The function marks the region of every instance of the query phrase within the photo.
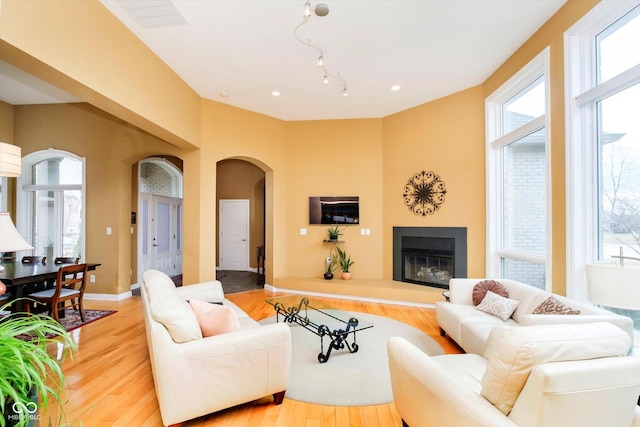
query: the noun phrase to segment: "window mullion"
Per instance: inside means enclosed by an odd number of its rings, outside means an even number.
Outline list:
[[[590,102],[597,102],[626,89],[636,84],[640,83],[640,63],[622,73],[588,90],[576,97],[576,103],[578,107]]]
[[[507,145],[512,142],[522,138],[545,127],[545,115],[543,115],[518,128],[503,136],[491,142],[492,148],[497,148],[502,146]]]

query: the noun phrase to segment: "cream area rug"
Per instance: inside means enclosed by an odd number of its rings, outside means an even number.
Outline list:
[[[389,403],[393,401],[389,372],[386,346],[389,338],[393,336],[400,336],[405,338],[429,355],[445,354],[440,345],[423,332],[405,323],[379,316],[362,313],[354,313],[355,317],[371,321],[375,327],[358,332],[356,338],[359,349],[356,353],[350,353],[346,348],[341,350],[332,350],[329,360],[325,363],[320,363],[317,358],[320,351],[320,337],[296,324],[289,324],[292,336],[292,368],[289,386],[285,396],[291,399],[316,404],[338,406],[363,406]],[[261,324],[275,323],[275,316],[260,321]],[[331,340],[325,336],[324,348],[326,352]]]

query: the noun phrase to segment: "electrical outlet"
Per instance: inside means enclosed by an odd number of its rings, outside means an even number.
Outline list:
[[[90,275],[90,281],[91,283],[95,283],[95,275]]]

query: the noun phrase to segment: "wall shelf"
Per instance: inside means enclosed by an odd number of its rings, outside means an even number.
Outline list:
[[[345,243],[345,241],[343,240],[336,240],[324,239],[323,242],[328,243]]]

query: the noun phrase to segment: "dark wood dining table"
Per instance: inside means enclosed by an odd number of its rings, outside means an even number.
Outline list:
[[[56,280],[59,267],[70,264],[57,264],[50,262],[45,264],[41,263],[25,264],[19,261],[1,261],[0,264],[5,269],[0,272],[0,279],[6,286],[6,294],[10,296],[10,300],[14,300],[23,297],[32,292],[29,288],[41,284],[45,287],[51,287]],[[97,263],[87,263],[89,272],[95,269],[102,264]],[[17,310],[22,312],[21,308],[22,304],[18,304]]]

